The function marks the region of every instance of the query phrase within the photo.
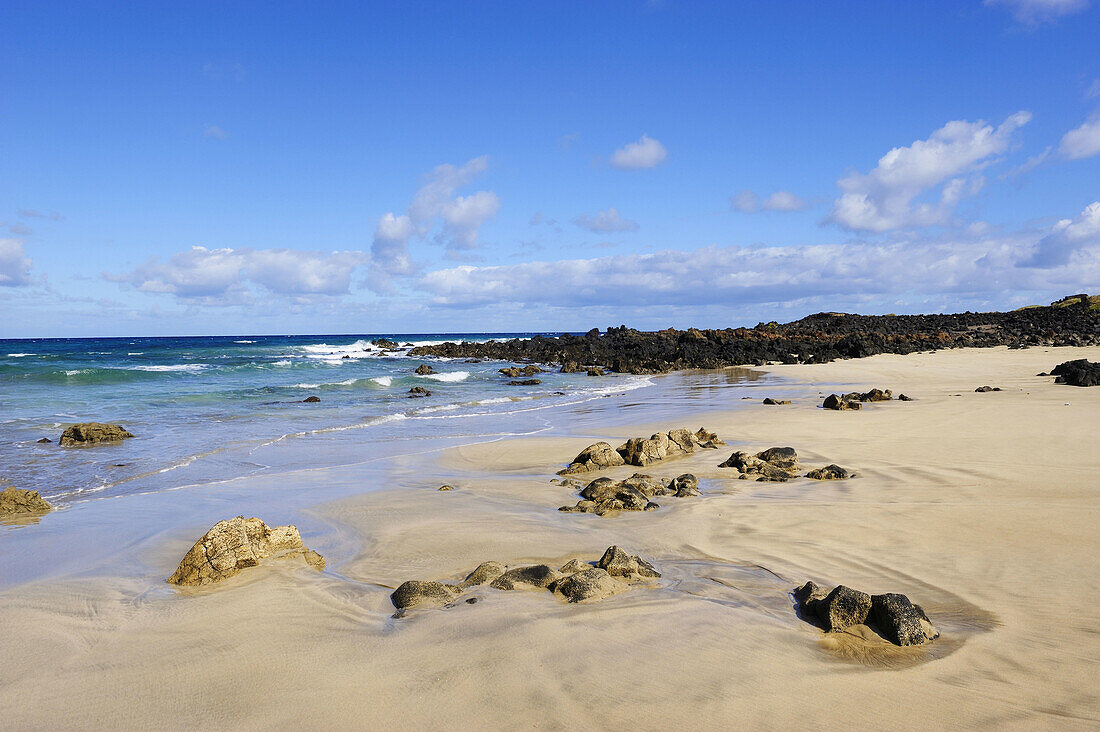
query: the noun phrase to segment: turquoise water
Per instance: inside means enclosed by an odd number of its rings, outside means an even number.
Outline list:
[[[408,443],[454,437],[536,433],[546,428],[545,410],[573,405],[651,385],[651,378],[620,375],[595,378],[580,374],[543,373],[539,386],[510,386],[496,371],[506,363],[407,358],[410,346],[439,341],[526,337],[533,333],[448,335],[262,336],[167,338],[0,340],[0,481],[36,490],[53,503],[66,504],[133,493],[157,492],[222,481],[263,471],[341,464],[416,449]],[[137,436],[118,445],[89,448],[62,448],[56,443],[66,425],[85,421],[119,422]],[[369,342],[383,336],[403,345],[397,352],[387,354]],[[420,362],[429,362],[438,373],[421,377],[412,372]],[[431,398],[408,399],[413,385],[433,391]],[[302,403],[307,396],[319,396],[321,403]]]

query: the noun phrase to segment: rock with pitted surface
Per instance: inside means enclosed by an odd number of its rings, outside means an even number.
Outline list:
[[[740,473],[741,480],[753,478],[758,481],[767,481],[784,482],[797,476],[800,470],[796,451],[790,447],[773,447],[753,455],[743,451],[736,451],[725,461],[717,466],[721,468],[734,468]]]
[[[892,593],[872,596],[842,585],[828,592],[811,581],[793,591],[797,606],[802,617],[821,626],[826,632],[839,632],[857,625],[865,624],[891,643],[903,646],[920,645],[939,637],[939,632],[933,625],[922,608],[914,604],[904,595]]]
[[[1055,383],[1084,387],[1100,385],[1100,362],[1091,362],[1086,359],[1080,359],[1062,363],[1052,369],[1050,375],[1057,376]]]
[[[415,370],[415,374],[423,376],[428,375],[432,375],[436,373],[431,365],[421,363]]]
[[[872,596],[871,620],[876,629],[888,640],[900,646],[920,645],[939,636],[939,633],[931,623],[921,607],[912,603],[906,595],[893,593]]]
[[[843,480],[853,477],[854,473],[836,464],[831,464],[824,467],[812,470],[807,473],[805,477],[816,480]]]
[[[510,568],[499,562],[483,562],[461,582],[453,585],[435,581],[409,581],[402,584],[391,594],[390,599],[397,611],[394,617],[403,617],[407,610],[418,607],[459,607],[462,596],[475,591],[483,595],[486,587],[503,591],[543,589],[570,603],[597,601],[628,590],[633,586],[659,578],[660,574],[650,563],[637,556],[631,556],[616,545],[608,548],[596,566],[577,558],[571,559],[557,571],[547,564],[528,565]],[[464,602],[473,606],[480,598],[475,595],[466,598]]]
[[[829,410],[843,411],[854,410],[860,410],[862,406],[861,402],[844,399],[840,396],[835,394],[831,394],[823,401],[822,408]]]
[[[563,363],[560,369],[560,373],[581,373],[586,371],[588,369],[575,361],[570,361]]]
[[[63,433],[60,439],[61,446],[91,446],[118,443],[125,439],[131,438],[135,436],[120,425],[107,423],[90,422],[75,424],[67,428]]]
[[[631,439],[616,449],[626,464],[643,467],[670,457],[691,454],[698,448],[711,449],[724,444],[716,435],[701,428],[694,433],[682,428],[665,433],[658,433],[646,438],[639,437]]]
[[[559,507],[559,511],[574,513],[592,513],[602,516],[614,515],[622,511],[646,511],[655,510],[660,507],[650,499],[654,497],[668,495],[680,498],[699,495],[698,488],[698,480],[694,475],[684,474],[667,482],[663,482],[648,475],[637,473],[629,478],[619,481],[604,477],[593,480],[580,491],[581,499],[576,505]]]
[[[835,588],[823,599],[818,602],[812,611],[822,623],[826,631],[831,632],[841,631],[851,626],[864,623],[871,609],[871,598],[869,594],[841,585]]]
[[[184,557],[176,571],[168,578],[168,582],[177,585],[203,585],[218,582],[238,574],[241,570],[258,565],[262,559],[299,557],[320,571],[325,567],[322,556],[304,546],[296,526],[268,527],[261,519],[239,516],[233,519],[220,521],[201,538]]]
[[[606,442],[598,442],[587,447],[578,454],[568,467],[558,472],[559,475],[565,475],[599,470],[604,468],[621,466],[625,464],[621,455]]]
[[[53,508],[49,503],[40,497],[38,491],[8,487],[0,492],[0,516],[44,513],[49,511]]]

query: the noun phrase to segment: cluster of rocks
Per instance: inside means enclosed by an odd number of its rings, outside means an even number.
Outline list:
[[[60,442],[61,446],[91,446],[118,443],[125,439],[131,438],[135,436],[120,425],[107,423],[90,422],[75,424],[69,427],[61,435]]]
[[[421,376],[432,375],[436,373],[432,366],[422,363],[415,369],[415,373]]]
[[[627,465],[642,467],[669,457],[691,454],[697,449],[713,449],[726,444],[715,434],[701,427],[694,433],[685,428],[673,430],[667,433],[657,433],[648,438],[632,438],[614,450],[608,442],[599,442],[585,448],[571,461],[570,465],[557,473],[561,476]]]
[[[659,509],[659,505],[651,500],[657,496],[669,496],[681,498],[699,495],[699,482],[696,476],[686,473],[665,482],[638,472],[629,478],[618,482],[604,476],[591,481],[580,490],[581,499],[575,506],[561,506],[558,511],[578,513],[592,513],[603,516],[624,511],[646,511]],[[562,484],[581,489],[582,483],[574,479],[565,479]]]
[[[1050,375],[1056,376],[1055,383],[1084,387],[1100,385],[1100,363],[1092,362],[1085,359],[1080,359],[1062,363],[1051,370]]]
[[[580,364],[598,364],[619,373],[658,373],[691,368],[709,369],[748,364],[787,363],[816,363],[888,353],[903,354],[949,348],[1015,345],[1036,346],[1083,346],[1100,344],[1100,300],[1078,295],[1048,306],[1026,308],[1010,312],[867,316],[839,313],[818,313],[790,323],[763,322],[752,328],[665,330],[649,333],[621,326],[608,328],[602,335],[596,327],[582,335],[545,336],[480,343],[445,343],[416,347],[409,352],[414,356],[473,357],[560,364],[587,371]]]
[[[542,383],[540,379],[532,378],[531,379],[513,380],[509,381],[507,385],[514,386],[531,386],[538,385]]]
[[[583,365],[575,361],[568,361],[563,363],[560,369],[560,373],[586,373],[587,376],[606,376],[606,367],[597,365]]]
[[[408,398],[416,398],[431,397],[431,391],[421,386],[413,386],[408,393]]]
[[[862,624],[867,625],[892,643],[902,646],[921,645],[938,637],[939,633],[920,606],[912,603],[906,595],[892,593],[872,595],[840,585],[828,592],[811,581],[793,591],[803,618],[815,623],[827,632],[841,632],[853,626]]]
[[[28,514],[38,514],[50,511],[52,507],[48,502],[41,498],[37,491],[8,487],[0,492],[0,516]]]
[[[980,393],[997,392],[1003,390],[999,387],[994,387],[986,385],[975,388],[975,393]]]
[[[187,553],[176,570],[166,581],[176,585],[203,585],[219,582],[237,574],[244,569],[258,565],[263,558],[300,558],[315,569],[324,570],[324,559],[320,554],[305,547],[295,525],[268,527],[261,519],[239,516],[230,520],[220,521],[205,534]]]
[[[888,401],[894,399],[892,391],[888,389],[884,390],[874,388],[867,392],[851,392],[843,394],[831,394],[822,402],[822,408],[836,411],[857,410],[862,409],[862,403]],[[912,399],[904,394],[899,394],[898,401],[912,401]]]
[[[772,447],[753,455],[743,451],[736,451],[724,462],[719,465],[720,468],[734,468],[740,473],[739,478],[744,480],[753,479],[761,481],[785,482],[802,474],[803,467],[801,466],[795,449],[791,447]],[[834,463],[824,467],[811,470],[805,473],[805,477],[817,480],[841,480],[855,477],[853,472]]]
[[[528,364],[522,367],[509,367],[498,369],[498,372],[503,376],[514,379],[522,377],[530,377],[536,374],[545,372],[545,370],[533,364]]]
[[[411,608],[448,606],[456,603],[462,596],[479,587],[486,585],[497,590],[538,589],[546,590],[571,603],[598,601],[627,590],[635,583],[650,581],[662,576],[651,564],[637,556],[630,555],[618,546],[610,546],[595,565],[574,558],[557,570],[546,564],[520,566],[511,568],[504,564],[492,561],[482,563],[461,582],[452,585],[434,581],[405,581],[389,596],[399,618]],[[478,601],[476,597],[468,597],[465,602],[472,604]]]

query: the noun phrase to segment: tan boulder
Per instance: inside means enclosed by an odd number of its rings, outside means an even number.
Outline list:
[[[9,487],[0,492],[0,515],[32,514],[50,511],[53,507],[38,495],[37,491]]]
[[[90,422],[75,424],[69,427],[64,431],[60,439],[60,445],[65,446],[86,446],[117,443],[125,439],[134,437],[134,435],[121,426],[116,424]]]
[[[258,565],[261,559],[301,557],[310,565],[322,571],[325,560],[317,553],[304,547],[296,526],[268,527],[261,519],[239,516],[233,519],[220,521],[199,540],[184,557],[177,569],[167,581],[177,585],[201,585],[215,583],[236,575],[243,569]]]

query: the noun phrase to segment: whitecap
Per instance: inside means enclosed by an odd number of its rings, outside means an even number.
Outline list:
[[[453,371],[455,372],[450,372],[426,375],[422,377],[442,382],[462,382],[470,376],[470,372],[466,371]]]
[[[391,387],[393,379],[391,376],[382,376],[378,377],[375,377],[369,380],[381,386],[386,387]]]
[[[8,353],[6,357],[13,358],[18,358],[35,355],[31,353]]]

